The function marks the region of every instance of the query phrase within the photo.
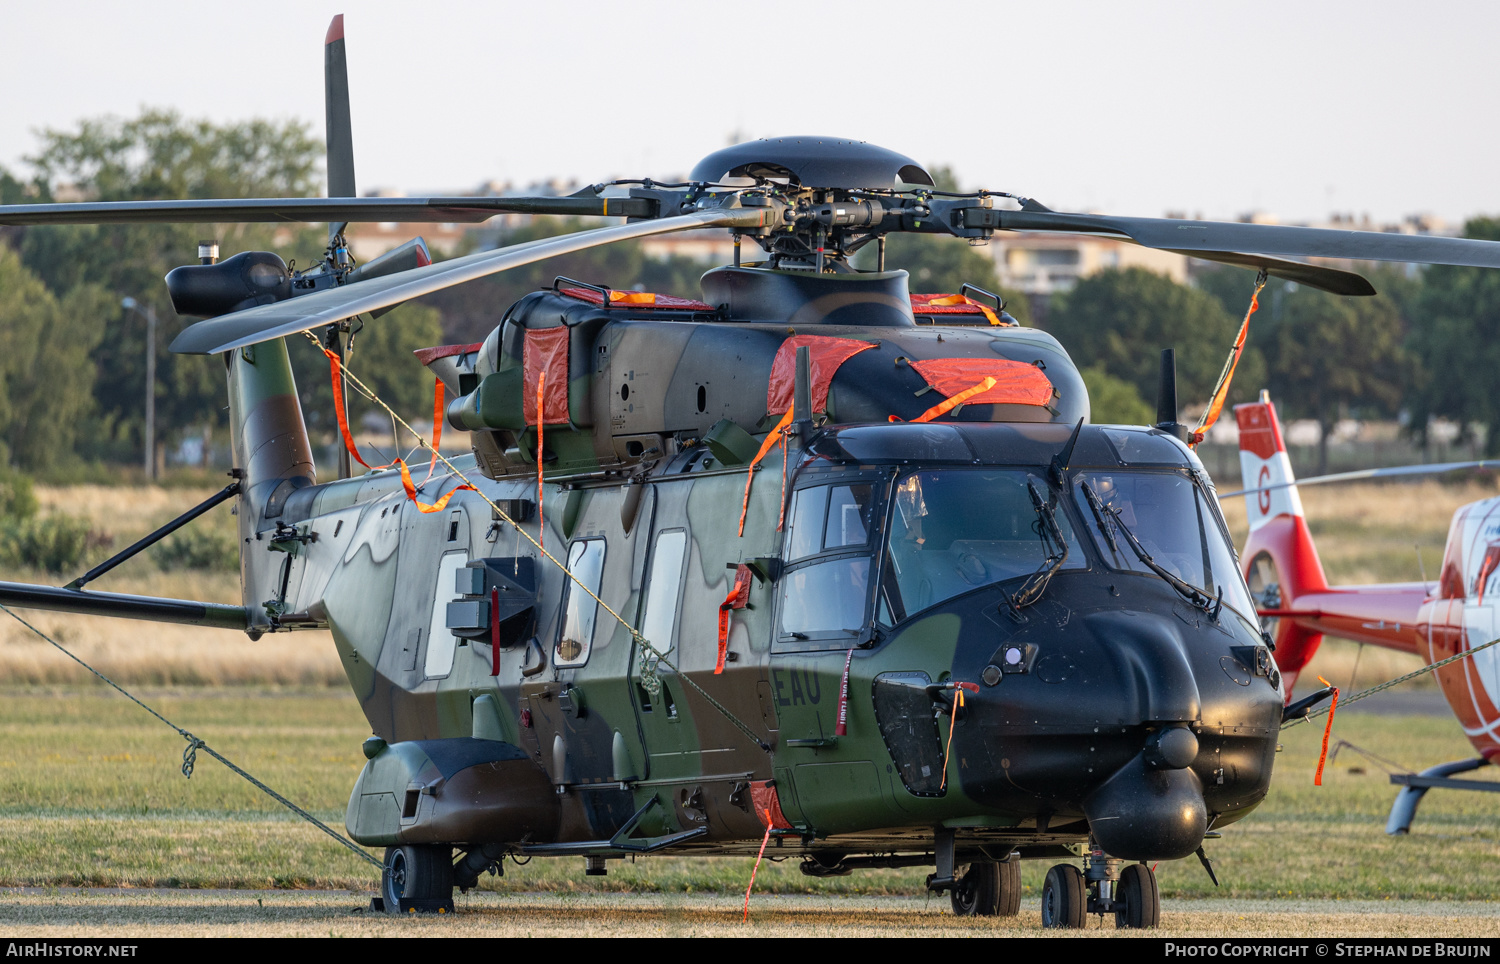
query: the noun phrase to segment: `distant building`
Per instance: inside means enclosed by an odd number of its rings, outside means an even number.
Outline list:
[[[1105,238],[1071,235],[1020,234],[999,232],[991,240],[989,248],[996,263],[999,280],[1004,287],[1037,297],[1071,289],[1079,279],[1104,270],[1138,267],[1165,275],[1180,283],[1189,281],[1188,259],[1180,255]]]

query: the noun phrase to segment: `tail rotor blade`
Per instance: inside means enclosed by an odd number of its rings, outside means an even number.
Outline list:
[[[346,53],[343,17],[341,13],[333,18],[325,38],[325,98],[327,193],[329,198],[351,198],[357,196],[355,176]]]

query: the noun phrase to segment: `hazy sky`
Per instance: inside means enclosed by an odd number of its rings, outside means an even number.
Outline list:
[[[1152,215],[1171,209],[1223,218],[1257,207],[1288,219],[1314,219],[1337,209],[1389,219],[1420,211],[1451,219],[1500,210],[1500,73],[1493,64],[1500,4],[1427,2],[1085,3],[923,2],[630,2],[424,3],[329,0],[40,4],[30,0],[0,0],[0,164],[16,169],[42,127],[70,129],[83,117],[162,105],[220,121],[254,116],[306,118],[322,136],[322,39],[331,15],[346,12],[357,174],[361,190],[452,191],[492,178],[667,176],[683,173],[737,130],[750,137],[814,133],[871,140],[930,164],[952,164],[964,183],[1031,195],[1054,207]]]

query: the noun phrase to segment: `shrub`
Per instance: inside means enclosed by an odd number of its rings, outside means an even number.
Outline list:
[[[215,571],[238,571],[239,557],[235,540],[221,533],[211,530],[188,527],[172,534],[150,549],[156,565],[164,571],[189,569]]]
[[[30,519],[35,516],[39,504],[34,494],[31,480],[26,476],[5,468],[0,468],[0,519],[19,522]]]
[[[63,514],[56,514],[22,521],[9,521],[0,535],[0,552],[8,562],[56,574],[78,568],[91,546],[102,542],[98,535],[92,532],[87,521]]]

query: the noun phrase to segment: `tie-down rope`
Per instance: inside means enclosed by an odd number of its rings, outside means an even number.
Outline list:
[[[328,835],[362,859],[383,871],[383,863],[371,854],[265,784],[227,758],[189,731],[178,726],[20,616],[1,603],[0,609],[78,664],[182,736],[189,743],[184,750],[181,771],[186,778],[191,778],[196,762],[196,755],[200,749],[215,759],[284,806]]]

